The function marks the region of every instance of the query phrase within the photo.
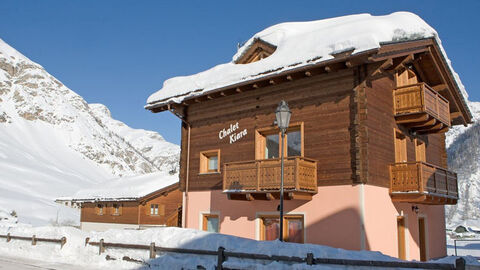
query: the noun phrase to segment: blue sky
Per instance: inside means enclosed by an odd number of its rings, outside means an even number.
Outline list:
[[[158,131],[169,141],[180,144],[180,121],[167,112],[153,114],[143,109],[147,98],[150,94],[161,88],[164,80],[174,76],[194,74],[221,63],[228,62],[236,51],[237,43],[246,41],[250,36],[267,27],[281,22],[314,20],[351,14],[366,13],[382,15],[397,11],[410,11],[416,13],[437,30],[447,53],[470,95],[470,100],[480,101],[480,79],[476,66],[480,61],[478,50],[480,46],[479,20],[480,1],[341,1],[170,1],[6,1],[0,3],[0,38],[43,67],[71,89],[81,95],[90,103],[103,103],[109,107],[113,117],[133,127]]]

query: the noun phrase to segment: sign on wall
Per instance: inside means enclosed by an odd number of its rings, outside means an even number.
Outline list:
[[[231,144],[246,136],[247,134],[247,129],[243,129],[242,131],[239,131],[239,123],[237,122],[234,124],[229,124],[231,125],[227,128],[223,128],[221,131],[220,129],[218,136],[220,140],[224,140],[223,139],[228,137],[229,139],[229,143]]]

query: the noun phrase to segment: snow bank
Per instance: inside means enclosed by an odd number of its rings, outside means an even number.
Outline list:
[[[276,241],[258,241],[232,236],[189,229],[184,229],[171,227],[155,228],[143,230],[111,230],[104,232],[84,232],[70,227],[22,227],[7,229],[0,228],[0,235],[9,232],[13,235],[30,236],[34,234],[38,237],[59,238],[63,236],[67,236],[67,243],[61,250],[58,244],[39,243],[32,247],[29,241],[12,240],[9,244],[0,240],[0,253],[9,256],[21,257],[26,256],[30,258],[44,261],[82,265],[89,268],[100,267],[107,269],[128,269],[139,268],[143,264],[121,261],[122,256],[127,256],[144,262],[145,269],[197,269],[197,266],[202,266],[213,270],[217,260],[216,256],[204,256],[188,254],[170,253],[159,253],[157,259],[148,259],[148,250],[108,249],[103,255],[98,255],[98,247],[84,245],[86,237],[90,237],[90,241],[98,242],[102,238],[105,242],[112,243],[141,244],[147,245],[154,241],[156,246],[193,249],[210,250],[216,251],[220,245],[228,251],[238,252],[305,257],[307,253],[313,253],[314,257],[344,259],[390,261],[399,261],[398,259],[384,255],[379,252],[363,251],[352,251],[319,245],[287,243]],[[332,265],[320,265],[308,266],[304,264],[289,264],[278,262],[229,258],[223,266],[238,269],[340,269],[369,269],[364,267],[344,267]],[[450,257],[437,262],[451,263],[455,258]],[[105,260],[106,254],[117,260],[111,261]],[[474,263],[467,259],[470,264]]]
[[[183,99],[198,95],[202,95],[212,90],[242,82],[257,79],[267,75],[283,72],[287,70],[309,65],[313,65],[333,58],[332,54],[348,49],[354,49],[353,54],[379,48],[384,42],[399,42],[427,38],[435,38],[463,96],[467,100],[468,96],[458,76],[454,71],[438,37],[437,32],[417,15],[407,12],[398,12],[383,16],[373,16],[369,14],[353,15],[308,22],[300,22],[284,23],[272,26],[256,34],[246,42],[235,55],[232,62],[218,65],[210,69],[191,76],[177,77],[165,81],[162,89],[153,94],[148,98],[147,103],[152,104],[157,102],[166,103],[174,102],[179,104]],[[240,57],[256,39],[261,39],[277,47],[275,52],[270,56],[259,61],[247,64],[235,64],[234,61]]]
[[[100,201],[127,200],[138,199],[158,190],[162,189],[177,183],[179,182],[178,174],[171,175],[164,172],[158,172],[132,177],[126,177],[105,181],[97,185],[93,188],[78,191],[72,198],[73,200],[80,201],[89,201],[93,200]]]

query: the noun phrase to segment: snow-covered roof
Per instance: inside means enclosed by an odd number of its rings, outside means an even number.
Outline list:
[[[320,63],[334,58],[332,54],[354,48],[352,55],[379,48],[384,43],[401,42],[429,38],[435,38],[464,99],[467,100],[468,96],[458,76],[454,71],[446,55],[436,31],[418,16],[409,12],[397,12],[383,16],[373,16],[369,14],[360,14],[307,22],[297,22],[283,23],[272,26],[254,35],[243,45],[233,57],[231,62],[218,65],[208,70],[189,76],[175,77],[165,81],[162,88],[150,96],[147,101],[147,108],[153,105],[162,105],[172,103],[181,103],[184,99],[206,94],[210,91],[243,82],[256,80],[265,76]],[[236,64],[235,61],[241,57],[258,38],[276,47],[275,52],[270,56],[259,61],[246,64]]]
[[[153,173],[131,177],[125,177],[106,181],[97,185],[95,188],[81,190],[72,196],[72,200],[77,201],[130,201],[139,199],[159,190],[163,189],[178,183],[179,179],[178,174],[172,175],[162,172]]]

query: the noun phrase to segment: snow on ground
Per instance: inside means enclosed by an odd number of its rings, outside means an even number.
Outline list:
[[[37,260],[33,260],[28,258],[5,256],[2,254],[0,257],[0,270],[13,270],[11,269],[20,270],[37,270],[41,269],[50,270],[66,270],[64,269],[73,270],[84,270],[84,267],[70,264],[56,263],[51,263]],[[100,268],[95,268],[89,267],[89,270],[94,270]]]
[[[171,172],[178,172],[179,147],[164,140],[158,133],[141,129],[134,129],[112,118],[107,108],[100,104],[89,104],[80,96],[64,85],[39,65],[30,60],[0,39],[0,226],[17,222],[12,213],[18,215],[18,222],[34,225],[43,225],[51,223],[74,224],[79,222],[79,210],[66,207],[54,202],[55,198],[71,195],[78,191],[115,177],[137,175],[158,171]]]
[[[66,132],[60,128],[40,121],[30,121],[17,119],[15,124],[0,124],[0,206],[8,213],[15,211],[18,216],[19,222],[41,225],[58,222],[63,223],[78,223],[79,217],[79,210],[66,207],[54,202],[54,198],[72,194],[79,189],[112,177],[103,169],[95,165],[93,161],[85,159],[78,153],[68,147],[65,143]]]
[[[121,200],[127,200],[138,199],[156,191],[175,184],[179,182],[178,174],[171,174],[164,172],[157,172],[149,174],[132,177],[125,177],[112,180],[108,180],[97,185],[91,188],[78,191],[72,198],[73,200],[80,201],[85,201],[98,200],[102,201]]]
[[[361,251],[352,251],[317,245],[307,244],[284,243],[277,241],[258,241],[237,237],[189,229],[184,229],[171,227],[155,228],[143,230],[111,230],[104,232],[86,232],[70,227],[26,227],[20,226],[12,228],[0,228],[0,235],[9,232],[13,235],[30,236],[34,234],[38,237],[59,238],[63,236],[67,237],[67,244],[61,250],[59,244],[43,243],[39,242],[33,247],[29,241],[13,240],[9,243],[0,240],[0,254],[4,256],[23,257],[53,263],[65,263],[83,266],[87,268],[118,269],[136,269],[142,267],[146,269],[197,269],[198,265],[214,270],[217,257],[174,253],[161,253],[156,259],[148,260],[148,250],[107,249],[102,255],[98,255],[98,246],[84,246],[86,236],[90,237],[90,241],[98,241],[103,238],[105,242],[116,243],[141,244],[147,245],[154,241],[157,246],[209,250],[217,250],[220,245],[230,251],[271,255],[279,255],[305,257],[310,251],[316,257],[367,260],[398,261],[398,259],[384,255],[379,252]],[[307,266],[306,264],[295,264],[291,265],[278,262],[257,261],[228,258],[223,266],[238,269],[346,269],[346,267],[330,265]],[[142,263],[129,262],[121,260],[125,256],[146,262]],[[443,262],[451,263],[455,258],[445,258]],[[361,267],[348,267],[348,269],[369,269]],[[116,260],[111,261],[104,258],[108,255]],[[474,263],[470,258],[470,263]]]
[[[447,255],[455,255],[455,245],[456,247],[456,251],[458,256],[472,256],[480,259],[480,236],[479,231],[473,231],[472,228],[467,228],[467,231],[462,233],[449,232],[447,235]]]
[[[148,98],[147,103],[152,104],[158,102],[165,104],[173,102],[179,103],[186,98],[204,94],[212,90],[242,82],[252,80],[304,66],[313,65],[333,58],[332,54],[353,49],[355,54],[378,48],[385,42],[399,42],[427,38],[435,38],[464,99],[467,100],[468,96],[461,81],[453,69],[436,31],[418,16],[408,12],[398,12],[383,16],[373,16],[369,14],[360,14],[307,22],[301,22],[283,23],[272,26],[256,34],[241,47],[231,62],[218,65],[208,70],[189,76],[178,77],[172,78],[164,82],[162,89],[153,94]],[[277,47],[275,52],[270,56],[259,61],[247,64],[236,64],[235,61],[254,43],[255,39],[261,39]]]

